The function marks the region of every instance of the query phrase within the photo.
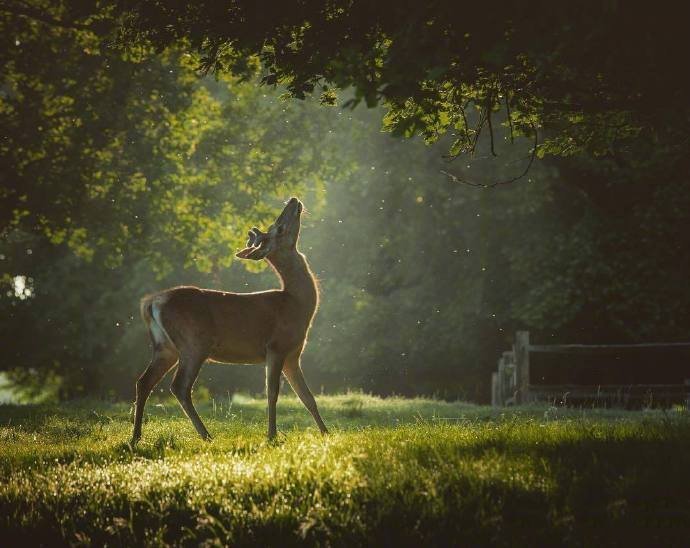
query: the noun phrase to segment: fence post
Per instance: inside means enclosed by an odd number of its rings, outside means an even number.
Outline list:
[[[517,373],[518,392],[517,390],[518,403],[525,404],[530,401],[529,386],[530,382],[529,359],[529,331],[517,331],[515,339],[515,357]]]
[[[491,379],[492,401],[492,406],[497,407],[501,405],[501,403],[499,400],[499,374],[493,371]]]
[[[506,385],[505,378],[505,370],[504,361],[502,357],[498,361],[498,383],[499,405],[501,406],[505,405],[506,396],[506,392],[505,385]]]

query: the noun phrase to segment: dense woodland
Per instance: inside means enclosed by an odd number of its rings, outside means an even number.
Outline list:
[[[266,226],[287,197],[298,194],[307,206],[301,245],[321,283],[322,301],[303,363],[312,386],[329,391],[358,388],[380,394],[428,394],[486,402],[491,369],[517,329],[529,329],[538,340],[561,342],[632,342],[688,340],[690,321],[690,177],[688,83],[684,73],[684,18],[613,2],[571,7],[441,2],[408,3],[330,2],[267,3],[87,2],[30,2],[0,0],[0,323],[1,370],[26,390],[55,386],[59,396],[132,397],[134,380],[149,358],[148,340],[138,315],[139,296],[158,288],[186,283],[246,292],[276,286],[274,274],[261,266],[239,264],[233,258],[251,225]],[[262,368],[206,366],[200,382],[215,393],[261,390]]]

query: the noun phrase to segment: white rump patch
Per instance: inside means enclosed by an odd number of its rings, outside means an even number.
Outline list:
[[[169,343],[174,346],[173,342],[162,323],[160,315],[160,307],[167,300],[166,296],[155,297],[152,303],[152,316],[154,321],[150,325],[151,332],[156,342],[162,345]]]

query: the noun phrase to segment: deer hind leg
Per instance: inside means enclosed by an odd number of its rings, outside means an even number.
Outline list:
[[[268,432],[267,436],[269,440],[274,439],[277,433],[276,416],[276,410],[278,397],[280,386],[280,377],[284,361],[284,356],[278,353],[268,353],[266,364],[266,386],[268,406]]]
[[[151,361],[147,368],[137,381],[136,386],[136,395],[134,425],[132,439],[132,445],[134,445],[140,440],[141,436],[143,413],[146,402],[151,392],[164,376],[174,365],[177,361],[177,354],[171,349],[163,347],[156,347]]]
[[[293,390],[313,417],[322,434],[329,433],[319,413],[315,399],[308,386],[305,380],[299,363],[299,359],[293,359],[286,362],[284,370],[284,373]]]
[[[210,440],[211,436],[202,421],[193,404],[191,395],[193,385],[197,378],[201,367],[207,357],[196,353],[182,355],[176,372],[171,385],[171,391],[178,401],[200,436],[205,440]]]

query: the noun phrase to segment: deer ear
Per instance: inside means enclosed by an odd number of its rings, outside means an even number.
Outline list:
[[[236,253],[236,257],[243,259],[258,260],[264,259],[269,250],[265,247],[247,247]]]
[[[253,252],[257,250],[257,248],[253,247],[247,247],[236,253],[236,257],[243,259],[248,259],[252,258],[250,256]]]

